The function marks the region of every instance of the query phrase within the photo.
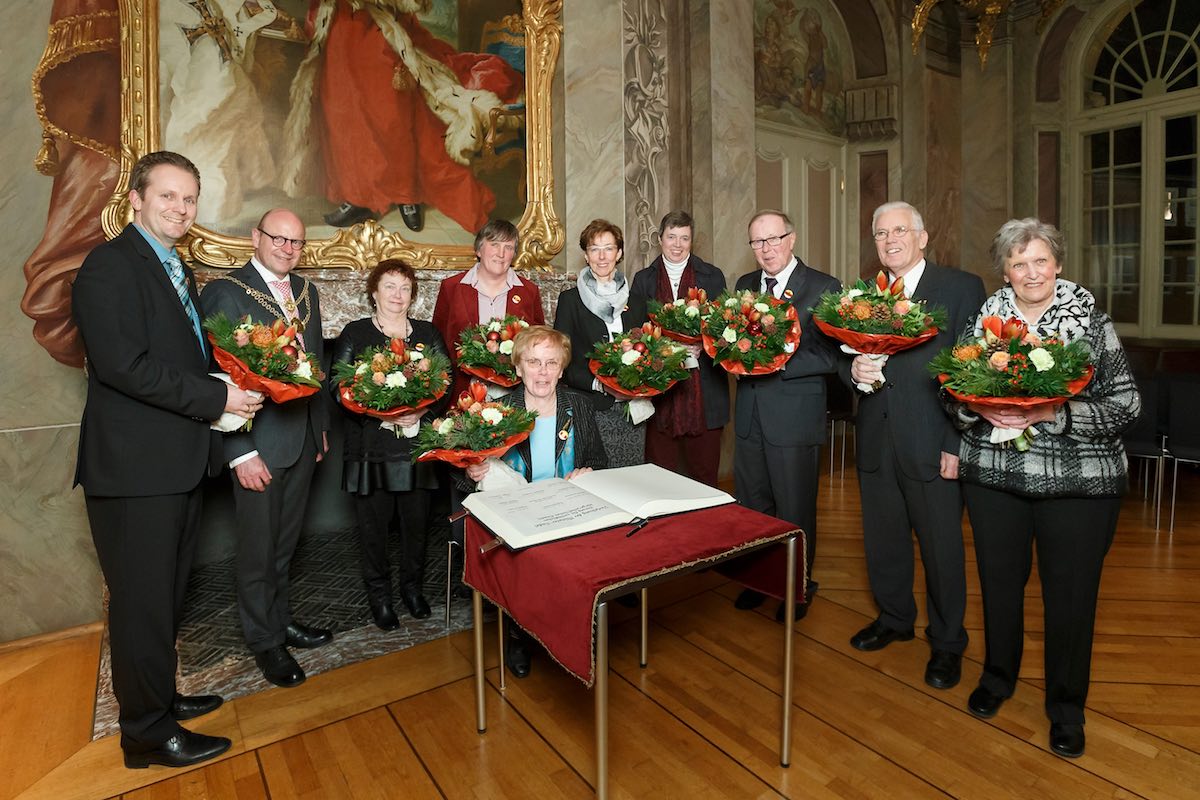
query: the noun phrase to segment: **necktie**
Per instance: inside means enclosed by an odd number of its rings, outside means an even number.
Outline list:
[[[766,292],[772,296],[776,296],[775,290],[777,285],[777,279],[769,276],[765,278]]]
[[[286,320],[290,322],[296,318],[296,305],[290,284],[290,280],[286,279],[282,280],[269,282],[278,291],[281,301],[281,306],[285,313]],[[304,342],[302,334],[297,333],[297,341],[302,349],[304,346]]]
[[[204,350],[202,329],[198,313],[191,298],[182,262],[173,251],[163,263],[168,273],[169,277],[182,305],[190,320],[202,350]]]

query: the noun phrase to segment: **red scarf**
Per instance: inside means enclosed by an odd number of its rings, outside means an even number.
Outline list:
[[[690,370],[691,376],[654,400],[656,412],[655,417],[658,430],[674,438],[701,435],[707,430],[699,370]],[[673,296],[665,267],[660,258],[657,264],[657,281],[655,299],[665,304],[684,297],[688,289],[696,285],[695,271],[689,259],[680,279],[678,297]]]

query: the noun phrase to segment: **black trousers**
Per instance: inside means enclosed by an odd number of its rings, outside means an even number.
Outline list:
[[[358,536],[361,553],[361,570],[369,602],[378,603],[392,600],[391,568],[388,552],[389,533],[393,519],[398,519],[401,542],[401,557],[398,565],[401,587],[413,587],[419,592],[423,584],[430,500],[428,489],[417,489],[401,492],[378,490],[367,496],[355,496],[355,506],[358,522]]]
[[[1044,610],[1046,714],[1053,723],[1082,724],[1088,688],[1096,606],[1103,561],[1113,539],[1121,504],[1120,497],[1034,499],[967,483],[964,492],[972,527],[982,590],[986,652],[981,685],[998,696],[1009,697],[1014,693],[1022,659],[1024,589],[1032,568],[1032,550],[1035,545]]]
[[[965,563],[962,529],[963,500],[959,483],[938,477],[924,482],[904,475],[889,436],[884,435],[871,445],[881,449],[879,469],[871,472],[858,469],[863,521],[864,547],[870,587],[880,611],[880,621],[892,630],[909,630],[918,616],[913,591],[915,566],[912,537],[916,533],[926,580],[927,636],[931,649],[963,654],[968,638],[963,623],[966,602]]]
[[[203,495],[199,487],[187,493],[144,497],[84,497],[98,558],[109,590],[109,632],[113,689],[118,702],[122,748],[132,752],[152,749],[181,731],[170,712],[175,693],[176,643],[190,570],[195,550]]]
[[[300,457],[291,467],[271,467],[271,481],[263,492],[250,491],[242,488],[236,476],[232,476],[237,525],[236,578],[239,613],[246,643],[252,652],[258,653],[285,644],[285,628],[291,621],[289,598],[289,568],[301,533],[315,464],[316,447],[310,431]]]

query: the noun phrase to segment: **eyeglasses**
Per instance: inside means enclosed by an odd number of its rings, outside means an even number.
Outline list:
[[[792,232],[788,232],[783,234],[761,239],[753,239],[748,242],[749,246],[755,250],[761,250],[769,246],[773,248],[779,246],[783,240],[792,234]]]
[[[292,239],[283,236],[273,235],[260,228],[256,229],[262,234],[270,239],[274,246],[281,247],[286,243],[290,244],[293,250],[302,250],[306,244],[306,239]]]
[[[611,254],[616,252],[618,248],[614,245],[607,245],[603,246],[595,245],[587,247],[587,251],[590,255]]]
[[[882,241],[889,237],[889,234],[897,238],[903,237],[915,229],[904,226],[897,226],[889,230],[885,229],[874,230],[873,237],[876,241]]]
[[[543,368],[548,371],[555,372],[561,368],[562,362],[555,360],[551,360],[543,361],[539,359],[530,358],[522,359],[522,364],[531,370],[540,372]]]

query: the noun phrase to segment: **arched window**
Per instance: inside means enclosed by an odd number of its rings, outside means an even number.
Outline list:
[[[1198,124],[1200,120],[1200,3],[1195,0],[1129,0],[1118,6],[1094,37],[1084,60],[1083,110],[1077,122],[1081,152],[1082,205],[1080,267],[1076,276],[1091,289],[1125,334],[1200,338],[1200,244],[1197,235]]]

